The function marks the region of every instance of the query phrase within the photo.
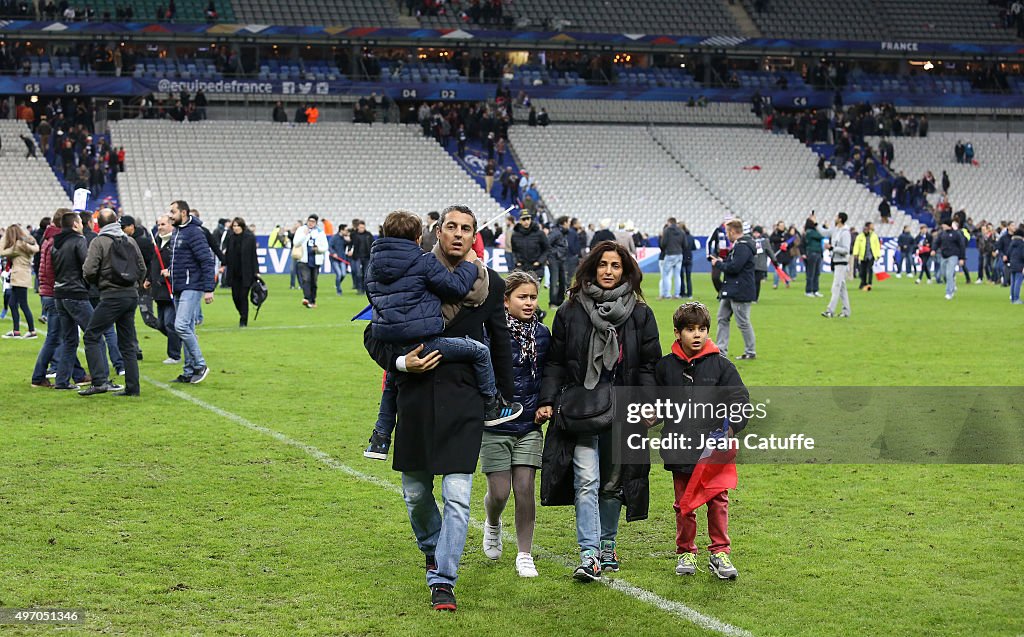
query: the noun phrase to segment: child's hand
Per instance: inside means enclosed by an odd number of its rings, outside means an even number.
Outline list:
[[[550,419],[553,414],[553,408],[550,406],[544,406],[537,409],[535,413],[534,422],[537,424],[542,424],[546,422]]]

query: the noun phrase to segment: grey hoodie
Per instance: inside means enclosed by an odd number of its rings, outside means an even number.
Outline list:
[[[849,228],[845,227],[833,229],[830,235],[830,241],[832,252],[832,265],[847,265],[851,248],[851,234]]]

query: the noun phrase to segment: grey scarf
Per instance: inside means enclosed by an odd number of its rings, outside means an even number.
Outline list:
[[[591,283],[585,283],[578,298],[581,305],[587,313],[594,328],[588,348],[583,388],[592,389],[598,384],[602,371],[613,369],[619,357],[619,342],[616,329],[625,323],[632,313],[636,303],[636,296],[629,282],[625,282],[610,290],[603,289]]]

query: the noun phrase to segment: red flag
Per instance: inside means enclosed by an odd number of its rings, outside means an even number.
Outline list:
[[[705,449],[694,468],[683,495],[677,505],[684,514],[694,510],[724,491],[737,488],[737,472],[735,463],[736,449],[731,448],[727,450]],[[726,440],[727,423],[723,423],[723,427],[711,433],[715,440]]]
[[[792,280],[790,276],[785,273],[778,265],[774,266],[775,271],[781,280],[788,284]]]
[[[875,278],[879,281],[884,281],[892,277],[889,273],[883,271],[881,272],[875,273]]]

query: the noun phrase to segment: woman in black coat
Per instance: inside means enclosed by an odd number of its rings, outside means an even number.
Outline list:
[[[247,327],[249,305],[248,294],[253,283],[259,276],[259,270],[256,249],[256,242],[254,234],[249,230],[242,218],[237,217],[232,220],[230,227],[230,233],[225,242],[225,258],[222,274],[226,279],[232,290],[232,297],[240,318],[238,327]]]
[[[538,420],[552,416],[562,388],[579,385],[590,391],[602,382],[625,387],[654,386],[653,368],[661,353],[655,316],[642,297],[640,267],[627,250],[611,240],[598,243],[580,264],[568,300],[556,314],[539,400]],[[615,543],[621,507],[626,506],[628,522],[648,517],[650,464],[613,464],[614,441],[612,430],[596,435],[577,435],[566,431],[559,417],[548,428],[543,457],[541,500],[544,505],[576,505],[577,535],[582,559],[573,576],[580,581],[597,580],[603,571],[617,571],[619,567]]]

